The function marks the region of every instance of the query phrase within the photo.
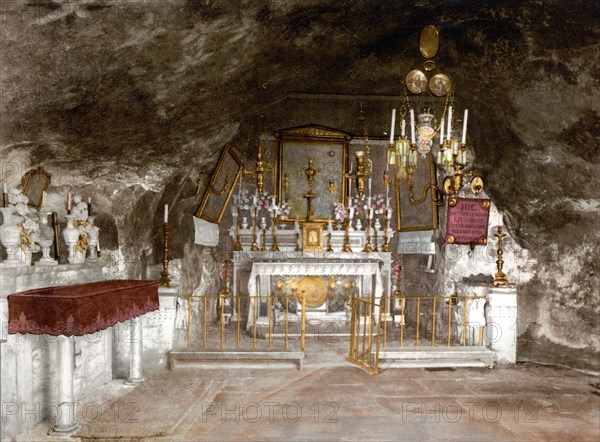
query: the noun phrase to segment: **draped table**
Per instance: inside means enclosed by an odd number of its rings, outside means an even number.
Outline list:
[[[26,333],[58,336],[58,392],[57,396],[58,410],[52,434],[69,434],[77,429],[74,410],[73,375],[73,336],[79,336],[104,330],[120,322],[129,321],[131,353],[130,360],[130,374],[127,384],[134,385],[143,381],[142,368],[142,332],[140,315],[159,309],[158,292],[158,283],[154,281],[132,280],[109,280],[96,282],[36,289],[8,295],[9,334]]]

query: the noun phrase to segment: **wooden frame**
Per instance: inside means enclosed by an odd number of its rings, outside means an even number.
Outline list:
[[[38,167],[37,169],[31,170],[25,173],[22,178],[21,192],[29,198],[28,205],[39,210],[41,209],[43,202],[43,195],[47,190],[51,182],[51,174],[45,171],[43,167]]]
[[[223,148],[214,171],[211,177],[199,206],[195,213],[196,217],[215,223],[220,223],[238,180],[243,170],[243,163],[230,144],[226,144]]]
[[[312,223],[306,222],[302,224],[302,252],[320,252],[324,251],[324,239],[323,224],[319,222]]]
[[[285,200],[291,207],[289,220],[298,219],[307,219],[307,203],[303,196],[308,191],[308,184],[304,169],[308,168],[308,157],[313,158],[313,168],[319,169],[319,174],[315,176],[313,183],[313,194],[317,195],[314,201],[314,216],[313,221],[325,222],[333,216],[333,205],[340,200],[346,206],[347,181],[344,176],[348,169],[348,145],[351,135],[337,130],[315,125],[307,125],[278,131],[274,134],[278,142],[278,149],[276,179],[276,197],[278,202]],[[287,182],[287,193],[284,189]]]
[[[397,231],[401,232],[414,231],[435,230],[438,226],[438,220],[437,205],[435,199],[436,178],[435,173],[435,166],[432,155],[428,153],[428,158],[424,161],[419,155],[419,164],[413,176],[414,190],[414,199],[421,199],[424,187],[429,186],[427,197],[424,202],[418,205],[413,205],[410,201],[406,183],[406,179],[395,178],[396,211]]]

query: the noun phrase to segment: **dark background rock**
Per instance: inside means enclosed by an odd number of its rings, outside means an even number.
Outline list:
[[[408,71],[421,65],[417,36],[424,24],[435,24],[441,33],[441,48],[436,60],[438,69],[453,78],[458,106],[470,109],[470,140],[490,196],[502,211],[512,237],[536,262],[519,294],[521,357],[578,366],[590,364],[598,368],[600,296],[599,292],[598,175],[600,58],[598,1],[584,0],[564,2],[504,1],[454,2],[423,1],[413,4],[376,0],[263,2],[234,0],[153,2],[98,2],[90,4],[2,1],[0,137],[3,181],[16,186],[25,170],[41,165],[53,171],[53,198],[65,198],[68,190],[92,196],[105,247],[118,250],[127,274],[138,276],[159,263],[163,203],[172,206],[172,259],[198,263],[199,256],[217,255],[189,251],[193,241],[192,216],[222,145],[229,142],[252,158],[259,135],[286,127],[314,123],[352,132],[359,102],[364,102],[370,137],[385,137],[391,107],[400,102],[403,78]],[[188,275],[188,291],[197,287],[198,276]],[[432,288],[435,281],[415,282],[415,287]],[[408,262],[406,279],[420,265]],[[182,269],[196,268],[184,262],[177,265]],[[577,358],[559,356],[579,351]]]

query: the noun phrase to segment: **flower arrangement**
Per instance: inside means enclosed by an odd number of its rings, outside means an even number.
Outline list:
[[[344,221],[346,217],[347,211],[346,209],[341,202],[337,201],[339,202],[334,203],[334,217],[336,221]]]
[[[383,193],[377,193],[379,194],[374,194],[372,199],[371,202],[371,207],[373,210],[374,214],[378,215],[382,215],[386,211],[387,207],[386,201]]]
[[[258,194],[257,204],[258,210],[264,209],[265,210],[269,210],[271,206],[272,201],[272,197],[268,192],[264,191],[263,192]]]
[[[289,217],[291,210],[291,208],[287,202],[283,202],[279,207],[278,213],[279,217],[281,220],[285,220]]]
[[[240,201],[238,202],[240,209],[244,210],[248,210],[252,207],[254,199],[254,194],[250,193],[248,189],[243,189],[240,193]]]
[[[365,215],[366,198],[363,193],[363,197],[359,197],[357,196],[352,198],[352,206],[354,209],[354,217],[359,219],[363,219]]]

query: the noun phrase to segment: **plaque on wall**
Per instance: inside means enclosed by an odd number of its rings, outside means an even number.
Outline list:
[[[448,203],[448,210],[446,239],[446,243],[452,244],[486,245],[489,219],[490,199],[453,198],[449,198]]]

